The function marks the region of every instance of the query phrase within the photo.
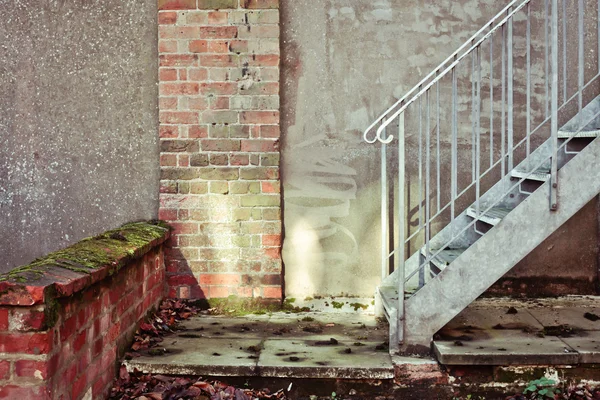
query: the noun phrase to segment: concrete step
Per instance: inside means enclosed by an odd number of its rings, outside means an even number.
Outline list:
[[[394,370],[387,346],[388,332],[386,325],[378,322],[375,317],[356,313],[347,314],[333,313],[308,313],[296,314],[274,313],[270,315],[254,315],[238,318],[218,316],[198,316],[182,323],[185,330],[164,339],[156,356],[147,353],[124,362],[129,370],[137,369],[146,373],[175,375],[234,376],[285,378],[390,379],[394,378]]]

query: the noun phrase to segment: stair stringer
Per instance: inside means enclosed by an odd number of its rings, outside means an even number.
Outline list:
[[[591,143],[579,154],[558,171],[558,195],[559,203],[557,211],[550,211],[549,198],[549,182],[545,183],[512,211],[497,225],[476,242],[435,278],[405,302],[404,338],[403,347],[422,346],[429,346],[434,334],[482,294],[529,253],[533,250],[600,192],[600,179],[599,174],[588,172],[596,170],[600,165],[600,140],[596,140]]]

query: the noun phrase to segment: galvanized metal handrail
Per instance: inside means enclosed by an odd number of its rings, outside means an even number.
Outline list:
[[[426,284],[425,272],[436,257],[471,230],[477,233],[476,224],[480,216],[505,201],[509,194],[539,168],[549,163],[549,209],[555,212],[559,207],[557,195],[559,153],[574,136],[560,146],[558,138],[559,112],[565,112],[568,106],[576,102],[579,116],[583,107],[584,90],[600,78],[600,3],[596,14],[598,31],[598,74],[587,80],[584,73],[585,49],[584,30],[586,13],[583,0],[570,3],[570,7],[577,7],[577,27],[576,40],[567,36],[567,0],[559,7],[559,0],[513,0],[479,30],[465,43],[368,127],[363,136],[366,142],[381,142],[381,192],[382,280],[390,273],[391,257],[398,280],[398,305],[396,318],[399,324],[403,319],[405,284],[418,274],[418,287]],[[431,240],[435,233],[433,223],[448,214],[451,224],[463,211],[457,203],[466,196],[473,200],[476,218],[468,223],[461,222],[461,226],[432,248]],[[481,195],[486,191],[482,180],[499,171],[496,182],[509,174],[520,161],[526,160],[526,175],[495,198],[481,206]],[[459,185],[459,157],[468,155],[464,149],[459,155],[459,137],[465,133],[464,126],[470,126],[471,179],[463,189]],[[573,95],[568,94],[567,49],[577,41],[577,89]],[[388,146],[395,136],[386,132],[392,127],[397,127],[397,193],[390,189],[389,172],[390,153]],[[406,273],[407,246],[416,240],[424,244],[417,251],[423,254],[417,268]],[[531,161],[530,156],[539,145],[540,140],[532,141],[532,136],[545,133],[549,136],[550,155],[541,160]],[[465,77],[460,76],[469,56],[471,99],[466,105],[459,100],[459,78],[464,85]],[[523,137],[515,137],[515,83],[526,84],[524,104],[520,104],[518,133],[525,132]],[[412,146],[418,143],[411,155],[418,165],[413,177],[406,173],[406,131],[411,131]],[[515,42],[526,45],[525,66],[514,68]],[[418,202],[413,209],[416,214],[415,226],[411,227],[405,216],[406,206],[411,204],[411,196]],[[449,168],[443,168],[441,146],[444,141],[450,146]],[[442,197],[442,169],[450,170],[449,191]],[[562,25],[562,82],[559,81],[559,30]],[[514,21],[523,14],[525,33],[515,34]],[[532,19],[543,24],[543,34],[532,35]],[[544,48],[544,58],[532,59],[532,47]],[[389,205],[390,195],[395,196],[398,218],[392,218],[395,207]],[[489,59],[482,63],[482,52],[489,43]],[[534,99],[536,87],[542,87],[543,80],[544,95]],[[441,128],[443,111],[450,122],[446,129]],[[489,100],[489,118],[484,118],[483,104]],[[578,132],[590,122],[580,117]],[[536,68],[544,74],[532,75],[532,63],[537,63]],[[495,50],[494,41],[501,41],[501,53]],[[451,92],[445,101],[440,100],[449,86]],[[495,123],[500,118],[500,132],[494,132]],[[485,84],[489,85],[489,97],[483,96]],[[398,339],[402,340],[402,327],[397,325]],[[410,192],[408,198],[405,186],[410,178]],[[514,41],[516,34],[525,36],[522,41]],[[539,6],[543,11],[531,13],[534,6]],[[464,108],[470,108],[470,117],[465,116]],[[489,84],[484,82],[484,74],[489,74]],[[460,184],[464,185],[466,176],[462,174]],[[489,154],[489,165],[482,165]],[[489,136],[489,141],[481,140],[484,135]],[[375,137],[369,137],[377,126]],[[563,95],[559,100],[559,91],[562,87]],[[561,12],[563,21],[559,24]]]
[[[434,78],[434,83],[441,78],[438,74],[441,70],[447,70],[446,66],[451,62],[455,62],[459,55],[463,50],[476,41],[481,34],[491,27],[502,25],[502,21],[499,25],[495,22],[500,18],[507,19],[504,17],[505,13],[519,3],[527,3],[532,0],[512,0],[508,5],[503,8],[500,12],[481,28],[453,53],[441,63],[395,103],[376,119],[363,133],[363,139],[369,143],[374,143],[377,141],[384,143],[389,143],[393,140],[393,136],[387,139],[382,139],[380,135],[382,131],[381,127],[378,128],[376,135],[373,139],[369,139],[369,134],[373,128],[386,119],[395,118],[389,116],[397,107],[403,105],[409,97],[422,88],[430,79]],[[417,97],[421,95],[419,92],[409,102]],[[465,53],[466,55],[472,51],[472,47]],[[394,114],[396,118],[399,114],[396,112]]]

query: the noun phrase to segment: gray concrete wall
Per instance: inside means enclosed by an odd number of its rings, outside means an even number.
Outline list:
[[[411,0],[323,0],[287,0],[282,2],[282,41],[283,45],[282,88],[282,168],[285,239],[283,253],[285,268],[286,295],[292,297],[345,294],[371,297],[380,277],[380,251],[379,146],[362,142],[362,130],[502,8],[505,3],[491,0],[477,1],[473,0],[422,2]],[[549,241],[557,241],[556,249],[562,249],[560,257],[547,256],[547,242],[514,269],[510,278],[571,277],[595,282],[597,274],[597,222],[595,207],[591,205]],[[542,119],[543,72],[542,47],[534,42],[534,105],[534,122]],[[464,188],[471,176],[470,144],[470,125],[459,133],[461,155],[459,161],[460,183]],[[459,85],[465,92],[459,99],[461,113],[469,119],[470,79],[465,69],[459,71]],[[515,114],[515,132],[522,132],[525,121],[522,107]],[[524,82],[515,82],[516,104],[524,102]],[[414,156],[417,143],[414,135],[407,139],[409,158]],[[568,252],[573,240],[583,243],[576,258]],[[543,28],[536,10],[532,30],[538,34]],[[416,172],[414,158],[407,168],[413,185]],[[515,32],[523,33],[525,21],[521,17],[515,25]],[[515,62],[523,67],[524,53],[516,51]],[[448,158],[449,142],[442,143],[442,157]],[[524,49],[524,40],[514,42],[517,48]],[[434,223],[434,230],[443,227],[443,220]],[[446,187],[449,181],[447,167],[443,177]],[[500,76],[499,63],[495,63],[495,77]],[[495,102],[501,102],[499,91],[495,92]],[[582,220],[590,222],[578,229]],[[411,222],[417,223],[412,209]],[[415,202],[413,189],[411,201]]]
[[[157,85],[157,21],[156,2],[141,0],[0,0],[2,15],[0,26],[0,155],[0,273],[39,256],[128,221],[155,218],[158,210]]]

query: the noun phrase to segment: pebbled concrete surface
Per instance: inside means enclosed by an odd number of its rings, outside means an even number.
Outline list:
[[[159,165],[158,161],[157,18],[156,3],[142,0],[78,1],[0,0],[3,18],[0,27],[0,135],[2,142],[0,153],[0,273],[80,240],[131,221],[157,218]]]

